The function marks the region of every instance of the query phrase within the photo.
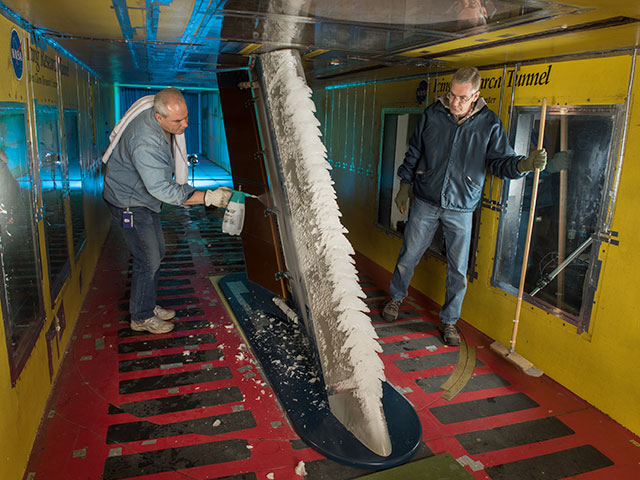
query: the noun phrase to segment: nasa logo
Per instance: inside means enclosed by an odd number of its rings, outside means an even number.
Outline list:
[[[23,59],[22,44],[18,32],[14,29],[12,29],[10,41],[10,45],[11,57],[14,73],[19,81],[22,77],[24,64]]]
[[[416,99],[419,105],[425,102],[428,92],[428,83],[424,80],[422,80],[419,84],[417,89],[416,92]]]

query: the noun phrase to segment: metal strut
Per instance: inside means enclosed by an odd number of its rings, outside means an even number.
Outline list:
[[[534,296],[541,290],[545,287],[561,272],[579,255],[592,243],[594,237],[590,237],[586,240],[570,255],[551,272],[542,276],[537,282],[536,287],[530,294],[530,296]]]

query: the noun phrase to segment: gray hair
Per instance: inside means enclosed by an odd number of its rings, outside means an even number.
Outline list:
[[[154,95],[153,111],[158,114],[165,118],[168,116],[169,112],[167,106],[170,104],[180,102],[185,102],[184,98],[182,94],[178,89],[174,88],[165,88]]]
[[[466,66],[461,68],[455,72],[452,78],[452,83],[454,82],[462,84],[467,83],[471,83],[474,91],[478,91],[480,89],[481,81],[481,77],[479,72],[477,68],[469,66]]]

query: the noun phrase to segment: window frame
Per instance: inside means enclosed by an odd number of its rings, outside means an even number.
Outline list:
[[[610,114],[613,118],[610,146],[604,171],[604,181],[595,229],[593,234],[588,268],[585,277],[579,314],[575,315],[547,302],[536,296],[532,296],[527,292],[523,292],[523,300],[532,305],[577,327],[577,333],[581,333],[589,329],[593,304],[598,287],[602,262],[599,258],[600,247],[603,241],[618,244],[617,240],[610,238],[618,235],[610,230],[618,186],[616,179],[619,175],[622,164],[620,157],[620,150],[624,128],[625,104],[609,104],[607,105],[552,105],[547,107],[547,121],[550,117],[563,115],[576,116],[582,114]],[[498,288],[509,294],[516,296],[519,288],[497,278],[505,225],[505,217],[511,181],[505,179],[502,183],[500,198],[500,211],[490,286]],[[509,129],[511,145],[515,144],[518,117],[522,113],[532,113],[541,107],[534,105],[516,105],[513,110]]]
[[[9,104],[9,108],[17,108],[22,111],[24,120],[26,149],[25,154],[31,180],[31,187],[29,195],[32,225],[31,233],[32,237],[35,273],[34,282],[37,288],[38,310],[34,322],[16,346],[12,345],[13,328],[8,308],[7,290],[5,284],[4,261],[0,262],[0,272],[3,278],[0,284],[0,305],[5,331],[5,339],[12,387],[14,387],[32,352],[45,324],[46,317],[44,308],[43,285],[43,270],[40,241],[36,218],[38,210],[35,193],[38,189],[39,176],[35,176],[35,162],[31,152],[29,135],[30,129],[28,111],[26,105],[13,102],[1,102],[1,106]],[[0,241],[0,254],[5,254],[3,249]]]

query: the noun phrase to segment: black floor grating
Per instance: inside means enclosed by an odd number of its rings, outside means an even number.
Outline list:
[[[199,330],[207,328],[211,328],[215,324],[207,320],[178,320],[173,320],[174,327],[173,332],[180,332],[192,330]],[[137,332],[133,331],[129,328],[121,328],[118,332],[118,338],[124,338],[148,335],[146,332]]]
[[[118,354],[165,349],[190,346],[216,342],[216,338],[215,334],[211,333],[209,334],[202,334],[195,336],[181,336],[135,342],[120,343],[118,346]]]
[[[201,391],[193,393],[173,395],[172,396],[140,401],[125,403],[118,407],[110,404],[108,414],[114,414],[127,413],[140,418],[171,413],[179,412],[230,403],[239,402],[243,401],[243,395],[237,387],[228,387],[206,391]]]
[[[485,390],[496,388],[504,387],[510,384],[496,373],[488,373],[486,374],[472,375],[461,392],[467,392]],[[429,394],[438,392],[442,393],[441,385],[445,383],[451,377],[450,373],[446,375],[439,375],[416,379],[415,382],[424,392]]]
[[[456,435],[455,437],[469,454],[479,454],[492,451],[531,444],[574,434],[575,432],[565,424],[555,417],[548,417],[499,427]]]
[[[494,480],[558,480],[605,468],[615,464],[592,445],[583,446],[505,464],[486,468],[485,472]]]
[[[152,369],[157,368],[165,368],[180,366],[188,364],[221,360],[224,356],[221,350],[217,348],[191,351],[188,356],[182,353],[176,354],[143,357],[127,360],[121,360],[119,363],[119,372],[123,373],[126,372]]]
[[[441,367],[456,364],[458,360],[458,350],[441,353],[437,353],[427,354],[410,358],[406,358],[394,361],[394,363],[402,372],[413,372]],[[483,365],[482,361],[476,360],[476,368]]]
[[[165,424],[161,424],[145,421],[132,422],[112,425],[107,430],[107,444],[120,444],[128,442],[134,442],[186,434],[215,435],[249,429],[257,426],[251,411],[246,410],[235,412]]]
[[[119,394],[123,395],[163,389],[167,389],[228,379],[232,378],[232,374],[230,368],[226,366],[221,366],[195,370],[191,370],[174,373],[165,373],[161,375],[150,376],[123,380],[119,381]]]
[[[519,411],[538,407],[539,404],[523,393],[516,393],[505,395],[492,397],[430,408],[431,412],[437,420],[444,424],[448,424],[460,422]]]
[[[108,457],[105,462],[103,480],[116,480],[139,476],[159,473],[246,459],[251,456],[250,451],[247,447],[249,441],[242,439],[229,439],[220,441],[153,451],[130,455]]]

